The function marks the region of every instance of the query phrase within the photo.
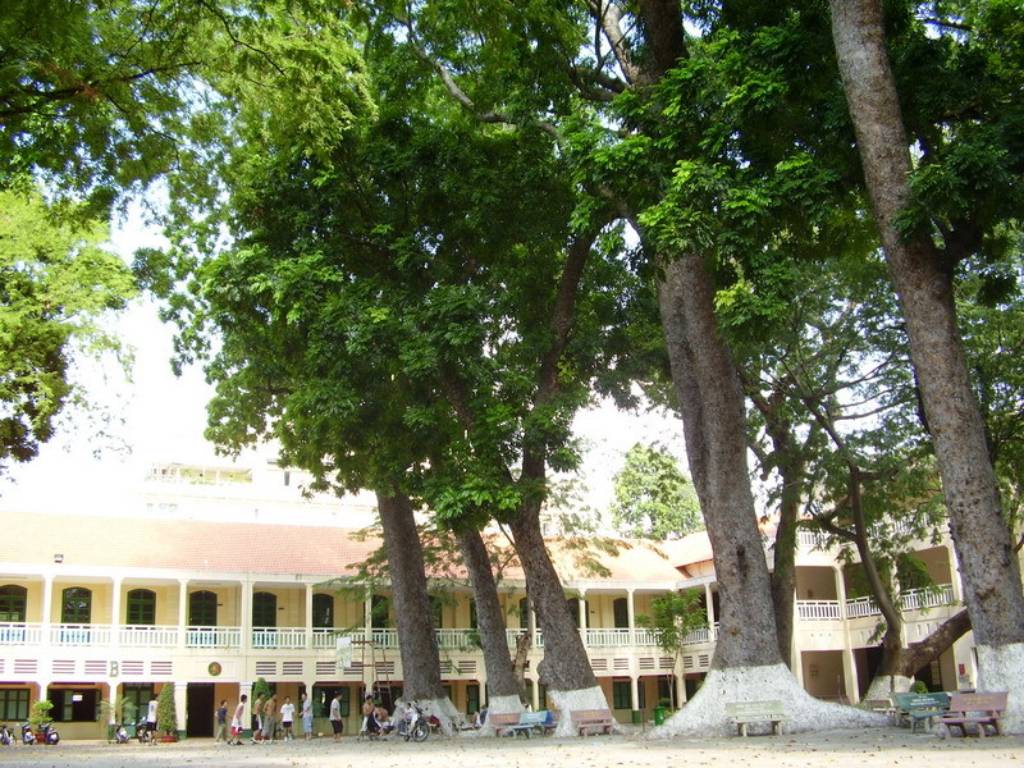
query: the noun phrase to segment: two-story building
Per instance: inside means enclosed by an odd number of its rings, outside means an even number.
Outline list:
[[[249,504],[256,497],[244,474],[218,477],[211,471],[155,472],[145,513],[135,517],[27,513],[7,516],[3,529],[8,545],[0,562],[0,720],[23,721],[33,700],[48,698],[64,738],[104,736],[108,714],[101,702],[131,701],[142,711],[163,685],[173,682],[179,727],[190,736],[212,736],[214,706],[225,698],[231,707],[260,677],[273,685],[280,699],[311,692],[319,719],[325,717],[330,699],[340,692],[347,733],[358,727],[358,702],[369,685],[387,700],[399,694],[403,673],[387,583],[370,588],[355,580],[357,567],[380,543],[336,524],[302,525],[247,521],[242,514],[226,514],[227,523],[216,520],[232,486],[240,485]],[[584,551],[552,542],[551,548],[593,668],[618,719],[647,718],[659,701],[684,702],[707,672],[715,643],[717,595],[708,537],[701,534],[657,545],[626,542],[614,552]],[[812,695],[856,702],[878,660],[878,612],[871,600],[856,593],[856,565],[843,566],[810,535],[802,535],[797,571],[796,623],[792,667]],[[442,675],[454,704],[469,715],[485,704],[487,683],[469,585],[449,580],[435,583],[435,620]],[[961,593],[950,546],[923,546],[919,554],[938,587],[902,593],[909,642],[917,641],[958,608]],[[690,633],[680,653],[663,650],[654,631],[643,626],[655,596],[682,589],[700,589],[708,627]],[[545,706],[545,693],[535,674],[545,647],[519,571],[511,566],[502,573],[499,586],[511,649],[520,632],[533,630],[534,642],[527,671],[535,709]],[[972,685],[974,664],[969,635],[918,676],[937,688],[953,689]],[[264,518],[270,517],[272,500],[260,502]]]

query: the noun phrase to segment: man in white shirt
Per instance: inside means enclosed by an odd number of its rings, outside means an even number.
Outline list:
[[[291,703],[290,698],[286,696],[280,709],[280,713],[282,722],[283,738],[285,741],[294,739],[293,728],[293,723],[295,711],[295,706]]]
[[[147,727],[151,734],[155,736],[156,732],[158,703],[155,697],[148,702],[147,717]]]
[[[341,713],[340,699],[342,694],[338,691],[331,702],[329,716],[334,736],[334,741],[339,741],[341,736],[343,723]]]

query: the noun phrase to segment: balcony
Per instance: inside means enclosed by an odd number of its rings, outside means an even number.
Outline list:
[[[908,590],[902,593],[899,599],[900,607],[903,612],[922,610],[951,605],[955,603],[952,584],[943,584],[932,587]],[[872,597],[866,596],[845,601],[847,618],[860,618],[877,615],[881,613]]]
[[[110,646],[114,634],[110,625],[88,624],[59,624],[50,627],[50,643],[55,646],[70,647],[85,647]]]
[[[189,648],[211,648],[234,649],[241,648],[242,627],[232,626],[188,626],[185,632],[185,645]]]
[[[250,638],[253,649],[303,649],[307,647],[307,638],[305,628],[298,628],[254,627]]]
[[[840,620],[842,617],[840,604],[838,601],[826,600],[799,600],[796,602],[797,608],[797,613],[800,620],[811,621],[817,621]]]
[[[0,624],[0,646],[29,645],[38,645],[42,639],[42,625],[37,623],[11,623],[5,622]]]
[[[132,625],[121,627],[118,631],[118,637],[121,645],[127,647],[174,647],[178,644],[179,630],[177,626],[151,626]]]

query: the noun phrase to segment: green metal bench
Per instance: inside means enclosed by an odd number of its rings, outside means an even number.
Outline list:
[[[912,731],[916,731],[918,723],[923,723],[926,730],[930,729],[932,721],[946,713],[949,708],[950,695],[944,692],[924,693],[893,693],[893,705],[896,713],[897,722],[901,724],[905,721],[910,724]]]

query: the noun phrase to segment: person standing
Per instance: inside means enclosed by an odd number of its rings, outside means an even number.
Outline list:
[[[264,700],[261,693],[253,703],[251,719],[251,725],[252,735],[251,739],[254,744],[262,740],[262,726],[263,722],[262,717]]]
[[[286,696],[280,710],[283,734],[283,741],[294,740],[293,727],[293,723],[295,710],[295,706],[291,703],[290,698]]]
[[[361,710],[362,716],[362,721],[360,731],[360,735],[368,735],[371,730],[371,722],[374,712],[374,706],[373,695],[368,693],[365,697]]]
[[[271,695],[264,704],[263,711],[263,727],[262,734],[264,742],[271,742],[275,741],[275,737],[277,722],[277,700],[275,695]]]
[[[341,694],[339,690],[335,695],[331,702],[329,716],[333,732],[333,738],[335,742],[339,741],[342,733],[343,725],[341,710]]]
[[[308,693],[303,693],[301,703],[301,715],[304,738],[309,741],[312,737],[313,718],[312,701]]]
[[[247,698],[247,694],[242,694],[234,712],[231,723],[231,735],[232,739],[229,743],[235,745],[242,745],[241,738],[242,726]]]
[[[217,729],[215,739],[215,743],[223,742],[228,743],[227,719],[228,711],[226,700],[222,700],[216,711],[216,717]]]
[[[152,742],[155,743],[156,739],[157,717],[158,703],[156,698],[152,698],[148,703],[147,711],[146,724],[148,730],[151,736]]]

